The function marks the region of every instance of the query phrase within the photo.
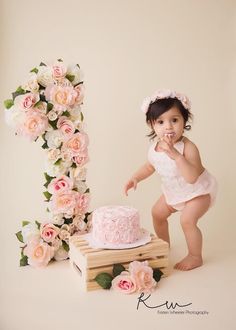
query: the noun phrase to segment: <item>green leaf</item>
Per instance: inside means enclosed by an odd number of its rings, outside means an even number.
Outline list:
[[[70,117],[70,114],[67,110],[63,112],[62,115],[63,116]]]
[[[62,159],[60,158],[53,164],[55,165],[59,165],[62,161]]]
[[[63,62],[63,60],[61,59],[57,59],[58,62]]]
[[[66,77],[71,83],[74,79],[76,77],[74,76],[76,75],[67,74]]]
[[[57,119],[53,121],[50,121],[49,119],[49,124],[55,129],[57,129],[57,123],[58,119]]]
[[[24,266],[28,265],[28,257],[26,256],[24,254],[20,260],[20,265],[21,267]]]
[[[69,250],[69,246],[63,239],[62,241],[62,245],[65,251],[68,252]]]
[[[14,101],[17,96],[21,95],[26,94],[26,91],[20,86],[19,86],[16,91],[12,93],[13,101]]]
[[[48,149],[49,148],[47,144],[47,142],[45,142],[41,147],[44,149]]]
[[[23,227],[29,224],[31,222],[27,221],[22,221],[22,227]]]
[[[76,65],[80,70],[80,68],[79,64],[76,64]]]
[[[113,276],[115,277],[121,274],[122,271],[125,271],[125,267],[123,265],[119,264],[115,264],[113,267]]]
[[[110,274],[106,273],[102,273],[98,274],[95,278],[95,281],[104,289],[110,289],[112,280],[113,280],[113,278]]]
[[[8,99],[4,101],[4,105],[6,109],[9,109],[14,105],[14,101],[12,99]]]
[[[158,268],[154,269],[153,270],[153,277],[157,283],[158,282],[159,282],[161,278],[161,277],[163,274],[163,272]]]
[[[37,74],[39,70],[35,67],[36,68],[34,68],[29,72],[33,72]]]
[[[15,234],[18,240],[22,243],[24,243],[22,233],[20,230],[19,232],[18,232]]]
[[[48,66],[44,63],[42,62],[38,65],[41,66]]]
[[[40,229],[41,225],[38,221],[35,221],[36,226],[37,224],[38,229]]]
[[[90,191],[90,189],[88,187],[85,192],[85,193],[89,193]]]
[[[82,112],[81,113],[81,122],[83,122],[84,118],[84,116]]]
[[[76,168],[77,167],[76,163],[73,162],[71,166],[72,168]]]
[[[51,103],[47,103],[47,110],[46,108],[47,112],[47,113],[53,109],[53,104]]]
[[[46,100],[45,95],[40,93],[39,95],[40,99],[40,101],[45,102],[46,102]],[[40,89],[44,89],[44,87],[39,84],[42,88]]]
[[[48,191],[46,191],[44,192],[43,193],[46,198],[48,202],[49,201],[52,195],[52,193],[51,195]]]
[[[44,176],[46,180],[46,181],[50,183],[52,180],[52,179],[56,178],[51,176],[50,175],[45,172],[44,171]]]

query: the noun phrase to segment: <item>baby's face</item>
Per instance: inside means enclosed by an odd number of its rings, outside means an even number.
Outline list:
[[[158,138],[161,139],[165,136],[168,136],[173,142],[174,143],[181,139],[183,133],[184,127],[184,120],[181,113],[178,108],[174,107],[171,108],[171,109],[164,113],[156,119],[156,120],[152,125],[153,128]]]

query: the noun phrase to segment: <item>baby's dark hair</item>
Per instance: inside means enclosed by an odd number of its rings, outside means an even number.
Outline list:
[[[183,104],[176,98],[165,98],[163,99],[159,99],[154,102],[150,104],[148,110],[146,114],[146,122],[152,126],[152,125],[157,119],[159,117],[164,113],[171,109],[173,107],[174,107],[178,108],[183,117],[184,121],[184,128],[185,130],[189,130],[191,129],[191,125],[186,125],[190,119],[192,119],[193,116],[191,112],[183,106]],[[150,133],[150,134],[146,135],[152,140],[157,136],[153,128]]]

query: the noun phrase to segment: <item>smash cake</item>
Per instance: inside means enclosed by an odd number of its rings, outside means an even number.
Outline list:
[[[92,229],[91,233],[87,237],[89,242],[92,247],[96,247],[116,249],[136,247],[145,244],[151,240],[150,234],[144,229],[140,228],[140,218],[138,210],[132,207],[126,206],[122,206],[110,205],[98,208],[93,212],[92,219]]]

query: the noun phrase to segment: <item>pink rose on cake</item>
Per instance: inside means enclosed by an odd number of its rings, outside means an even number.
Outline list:
[[[41,236],[45,242],[49,243],[53,242],[58,235],[60,231],[59,228],[54,225],[50,223],[45,223],[47,224],[41,224],[40,232]]]
[[[33,239],[28,242],[28,244],[24,249],[24,253],[28,258],[28,264],[34,267],[40,268],[43,267],[47,266],[47,265],[52,258],[54,254],[54,248],[49,245],[48,244],[37,239]]]
[[[112,288],[116,291],[118,291],[126,294],[130,294],[136,291],[136,284],[134,280],[127,271],[123,271],[120,275],[116,276],[112,281]]]
[[[136,261],[134,261],[130,263],[129,267],[129,271],[136,284],[138,293],[139,292],[143,292],[145,293],[152,292],[155,286],[156,286],[156,282],[153,277],[153,270],[152,268],[148,266],[148,262],[146,261],[142,262]]]
[[[60,193],[70,190],[73,188],[73,183],[72,179],[71,179],[67,176],[66,175],[62,175],[52,180],[48,186],[48,190],[51,194]]]

